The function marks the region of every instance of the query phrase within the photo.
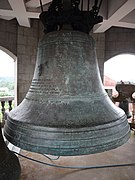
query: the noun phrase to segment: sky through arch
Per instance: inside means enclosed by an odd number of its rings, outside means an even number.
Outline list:
[[[0,77],[14,77],[14,59],[8,55],[8,54],[1,50],[0,51]]]
[[[112,79],[116,81],[127,81],[134,82],[135,84],[135,55],[127,54],[121,54],[123,55],[118,55],[110,59],[104,63],[104,75],[105,75]]]

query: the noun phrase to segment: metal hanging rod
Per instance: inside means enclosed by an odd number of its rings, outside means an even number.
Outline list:
[[[43,7],[42,2],[43,1],[39,0],[40,2],[41,10],[43,13]]]

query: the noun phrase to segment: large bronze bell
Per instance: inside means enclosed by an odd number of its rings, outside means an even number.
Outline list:
[[[10,112],[9,114],[5,131],[6,138],[12,143],[24,149],[40,153],[65,156],[79,155],[102,152],[118,147],[127,141],[130,135],[129,131],[130,131],[126,116],[123,110],[115,106],[110,99],[104,89],[101,80],[98,67],[95,46],[93,38],[87,34],[82,32],[76,31],[61,30],[61,31],[50,32],[43,36],[42,40],[39,42],[36,66],[34,76],[29,90],[25,98],[21,104]]]
[[[5,143],[3,138],[1,128],[1,124],[0,126],[0,180],[19,180],[20,172],[21,174],[21,168],[19,162],[19,161],[16,155],[8,149]]]

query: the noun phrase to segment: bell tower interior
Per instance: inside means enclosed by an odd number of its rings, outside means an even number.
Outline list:
[[[109,180],[118,179],[134,179],[134,171],[135,161],[134,150],[135,144],[134,125],[129,123],[127,114],[122,106],[116,107],[115,100],[119,101],[124,98],[134,104],[134,97],[126,98],[127,92],[132,91],[134,93],[134,82],[124,83],[122,82],[116,84],[119,91],[119,97],[110,99],[103,85],[104,71],[104,63],[109,59],[123,53],[135,54],[134,38],[135,34],[134,16],[135,2],[131,0],[122,0],[114,4],[114,0],[37,0],[20,0],[19,5],[17,0],[1,0],[0,5],[0,47],[4,48],[17,58],[16,64],[17,106],[10,111],[5,120],[5,125],[3,129],[5,138],[15,146],[21,148],[18,157],[20,166],[17,159],[16,171],[17,175],[13,180],[18,180],[20,175],[20,180],[56,179],[67,180],[82,179],[86,180],[93,179]],[[2,146],[0,153],[0,157],[6,158],[9,152],[1,136],[0,142]],[[0,168],[2,168],[3,159],[0,159]],[[134,119],[134,112],[131,112],[131,118]],[[2,174],[0,170],[0,178],[1,180]],[[134,72],[132,76],[134,80]],[[8,170],[5,171],[8,175]]]

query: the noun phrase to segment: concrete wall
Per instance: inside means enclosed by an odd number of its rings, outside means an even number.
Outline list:
[[[5,48],[12,52],[13,54],[17,56],[17,92],[18,96],[17,98],[19,103],[22,101],[29,88],[32,79],[35,66],[37,52],[37,48],[38,42],[43,33],[43,27],[41,23],[37,20],[32,20],[32,24],[31,28],[22,27],[18,26],[16,20],[9,21],[3,20],[0,19],[0,46]],[[131,53],[135,54],[135,30],[131,29],[119,28],[113,27],[104,33],[96,34],[92,34],[92,35],[95,40],[97,53],[97,57],[99,65],[101,76],[103,78],[104,62],[107,60],[112,57],[121,53]]]
[[[117,55],[125,53],[134,54],[135,54],[135,30],[133,29],[123,28],[114,27],[110,28],[110,29],[106,31],[105,36],[105,61]]]
[[[1,46],[6,49],[13,53],[15,55],[17,55],[17,24],[16,20],[14,20],[8,21],[0,19],[0,46]]]

